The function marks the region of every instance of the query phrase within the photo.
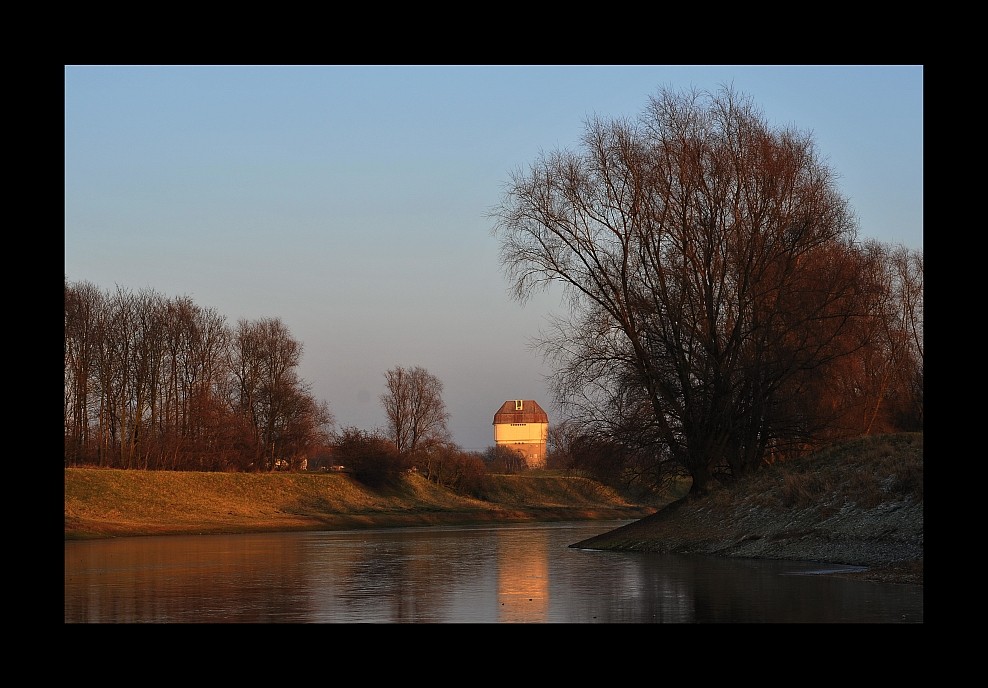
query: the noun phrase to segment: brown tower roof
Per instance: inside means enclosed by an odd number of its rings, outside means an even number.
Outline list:
[[[548,423],[548,415],[535,400],[509,400],[504,402],[494,416],[493,424],[528,423]],[[517,408],[520,403],[521,409]]]

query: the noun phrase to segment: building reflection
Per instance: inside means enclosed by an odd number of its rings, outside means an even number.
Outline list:
[[[515,533],[508,531],[498,532],[497,562],[498,622],[529,623],[545,622],[548,616],[549,602],[549,581],[548,536],[546,531],[534,529],[531,538],[518,538]]]

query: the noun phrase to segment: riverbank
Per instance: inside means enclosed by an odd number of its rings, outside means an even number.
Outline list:
[[[923,434],[903,434],[864,438],[841,444],[796,461],[773,465],[735,486],[721,488],[704,497],[681,501],[670,506],[633,504],[602,484],[577,476],[530,473],[492,476],[489,502],[457,495],[412,472],[387,489],[373,491],[345,474],[276,473],[272,474],[161,472],[84,468],[65,469],[65,540],[154,535],[238,533],[575,520],[634,519],[633,523],[573,546],[622,551],[711,554],[722,556],[816,561],[865,567],[863,572],[848,575],[864,580],[922,585],[924,559]]]
[[[924,564],[923,435],[911,433],[861,438],[834,446],[800,460],[769,467],[737,485],[721,488],[702,498],[680,501],[634,523],[573,545],[582,548],[646,552],[714,555],[731,557],[813,561],[867,567],[863,572],[843,575],[865,580],[923,585]]]
[[[455,494],[413,472],[405,475],[395,484],[383,489],[370,489],[343,473],[213,473],[71,468],[65,470],[65,498],[64,531],[66,540],[155,535],[242,533],[470,524],[603,519],[638,519],[656,512],[656,507],[631,504],[614,491],[586,478],[561,475],[491,475],[491,502]]]

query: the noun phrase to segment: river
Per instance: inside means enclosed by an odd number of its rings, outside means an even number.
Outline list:
[[[65,542],[65,624],[290,623],[923,623],[923,586],[875,583],[822,575],[826,571],[852,568],[817,563],[581,550],[568,546],[618,527],[630,521],[581,521],[571,522],[232,535],[139,537]]]

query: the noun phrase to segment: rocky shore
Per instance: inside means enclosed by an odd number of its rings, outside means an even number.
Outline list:
[[[862,571],[845,575],[867,580],[923,585],[923,504],[884,504],[871,510],[847,506],[837,513],[822,518],[816,509],[805,509],[791,513],[777,513],[767,509],[713,509],[708,505],[684,503],[673,506],[618,529],[575,544],[579,548],[708,555],[812,561],[864,567]]]

